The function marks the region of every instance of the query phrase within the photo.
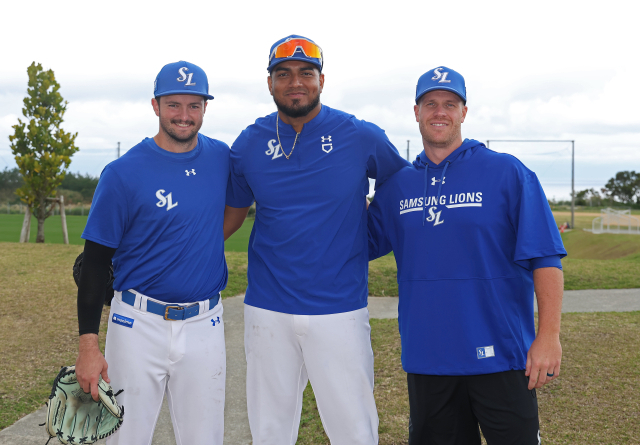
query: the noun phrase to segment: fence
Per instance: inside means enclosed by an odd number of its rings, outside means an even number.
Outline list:
[[[24,214],[28,206],[21,204],[0,203],[0,214]],[[90,204],[86,204],[70,205],[65,203],[65,211],[66,215],[71,215],[84,216],[88,214],[90,208]],[[56,206],[54,209],[53,215],[59,215],[59,208]]]

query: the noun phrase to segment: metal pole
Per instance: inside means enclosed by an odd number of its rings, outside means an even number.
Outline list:
[[[572,145],[572,153],[571,176],[571,228],[573,229],[575,228],[574,224],[575,202],[574,177],[574,140],[571,141]]]
[[[116,143],[118,144],[117,151],[117,156],[119,159],[120,155],[120,142]]]
[[[407,140],[407,159],[410,163],[411,162],[410,155],[410,148],[409,150],[410,144],[410,140]]]
[[[68,232],[66,220],[65,208],[64,201],[64,197],[60,195],[59,202],[60,212],[62,229],[63,235],[63,240],[64,244],[69,244]]]

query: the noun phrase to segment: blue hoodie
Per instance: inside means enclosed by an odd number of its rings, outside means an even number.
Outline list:
[[[548,203],[536,175],[511,155],[493,152],[477,141],[468,139],[437,166],[422,152],[411,166],[401,169],[378,189],[368,213],[369,256],[371,261],[393,250],[397,261],[399,292],[399,325],[402,343],[402,362],[405,372],[432,375],[474,375],[525,369],[527,352],[535,336],[533,305],[533,269],[541,267],[561,267],[560,260],[566,253]]]

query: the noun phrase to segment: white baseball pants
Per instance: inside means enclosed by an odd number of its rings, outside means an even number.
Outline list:
[[[146,312],[147,297],[137,293],[134,307],[122,302],[120,293],[117,291],[112,303],[107,335],[105,357],[109,366],[108,373],[114,391],[125,389],[116,399],[125,409],[124,421],[119,430],[107,439],[107,445],[150,445],[165,392],[167,396],[177,445],[222,445],[224,432],[224,411],[226,364],[222,301],[212,309],[208,308],[209,301],[200,302],[200,314],[183,321],[165,321],[162,316]],[[134,320],[131,327],[114,322],[114,315]]]
[[[344,313],[325,315],[294,315],[276,312],[245,305],[245,349],[247,361],[247,398],[249,422],[254,445],[294,445],[297,439],[301,413],[303,392],[309,379],[313,388],[323,426],[332,445],[374,445],[378,443],[378,419],[374,397],[373,353],[371,346],[368,308]]]

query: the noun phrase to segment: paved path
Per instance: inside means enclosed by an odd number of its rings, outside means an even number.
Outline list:
[[[225,444],[234,445],[250,445],[251,441],[246,411],[245,377],[246,373],[243,339],[243,295],[226,299],[223,303],[224,307],[225,330],[227,353],[227,368],[225,422]],[[640,310],[640,289],[621,289],[617,290],[597,290],[565,291],[563,303],[563,312],[630,311]],[[44,421],[46,407],[21,419],[13,425],[0,432],[0,445],[43,445],[47,437],[43,427],[37,426]],[[398,297],[369,297],[369,309],[371,318],[397,318]],[[165,402],[160,414],[152,445],[176,445],[168,409]],[[103,445],[106,441],[99,441],[98,444]]]

